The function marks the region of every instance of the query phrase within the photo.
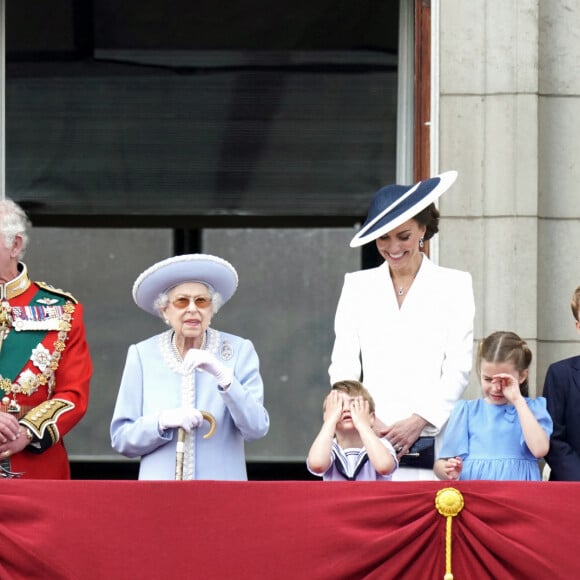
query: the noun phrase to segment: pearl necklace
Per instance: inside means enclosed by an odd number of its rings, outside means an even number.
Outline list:
[[[176,343],[176,337],[175,332],[174,332],[171,339],[171,344],[173,352],[177,359],[182,361],[184,359],[183,358],[180,353]],[[202,342],[200,348],[199,346],[199,350],[204,350],[206,345],[206,332],[204,332],[202,338]]]

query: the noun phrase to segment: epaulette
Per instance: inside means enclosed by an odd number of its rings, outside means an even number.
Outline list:
[[[66,298],[73,302],[73,303],[78,304],[78,300],[71,294],[61,289],[56,288],[53,286],[43,281],[35,281],[36,284],[43,289]]]

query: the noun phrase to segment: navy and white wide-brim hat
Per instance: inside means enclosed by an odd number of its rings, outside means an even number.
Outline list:
[[[201,282],[209,285],[222,296],[222,305],[226,303],[236,291],[238,283],[238,275],[236,270],[228,261],[212,255],[204,254],[186,254],[172,257],[161,261],[153,265],[140,274],[134,283],[132,292],[135,303],[149,314],[158,315],[154,303],[159,295],[182,283],[191,282]]]
[[[448,171],[412,185],[387,185],[378,190],[372,202],[365,222],[359,231],[350,242],[350,247],[359,247],[380,237],[398,227],[419,213],[433,202],[454,183],[457,177],[457,171]]]

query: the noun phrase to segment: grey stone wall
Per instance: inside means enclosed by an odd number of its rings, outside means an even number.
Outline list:
[[[579,198],[574,186],[578,172],[574,144],[579,106],[578,33],[573,29],[580,10],[580,2],[557,3],[534,0],[440,0],[439,11],[440,134],[438,143],[441,169],[457,168],[460,176],[453,190],[441,198],[443,236],[440,242],[440,263],[472,271],[476,298],[476,341],[496,330],[514,330],[529,342],[535,357],[530,383],[532,394],[541,394],[547,364],[579,351],[568,305],[573,288],[580,283],[580,262],[574,252],[578,245]],[[474,372],[466,396],[479,396],[479,384]],[[575,82],[567,77],[575,72]]]

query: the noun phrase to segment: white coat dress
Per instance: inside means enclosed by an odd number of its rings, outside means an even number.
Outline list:
[[[436,266],[423,254],[421,266],[400,308],[390,275],[387,261],[378,267],[346,274],[335,317],[335,339],[329,371],[331,384],[344,379],[361,380],[374,398],[376,406],[376,416],[387,425],[416,413],[433,425],[425,428],[422,435],[437,435],[444,426],[454,405],[462,395],[468,383],[473,353],[473,325],[475,310],[471,275],[467,272]]]

